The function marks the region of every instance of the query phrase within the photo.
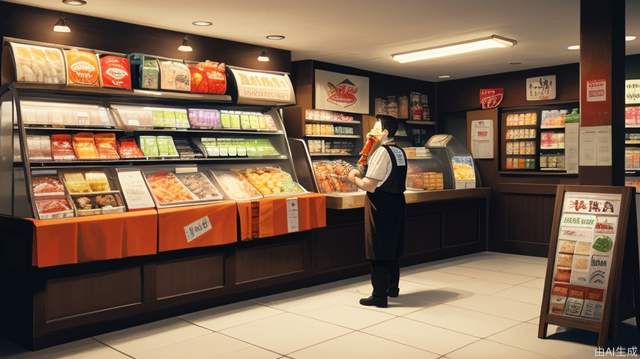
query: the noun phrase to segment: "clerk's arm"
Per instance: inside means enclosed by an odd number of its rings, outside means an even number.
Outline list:
[[[368,177],[361,178],[357,176],[360,173],[356,170],[352,170],[349,174],[349,179],[359,188],[368,192],[374,192],[378,185],[379,181],[372,179]]]

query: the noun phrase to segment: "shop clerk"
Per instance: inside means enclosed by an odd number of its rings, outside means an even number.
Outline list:
[[[387,307],[387,297],[397,297],[399,293],[399,266],[398,259],[402,252],[404,245],[404,225],[405,201],[404,196],[407,168],[407,159],[403,150],[394,143],[394,137],[398,127],[398,120],[389,116],[378,116],[382,131],[381,144],[369,157],[367,170],[363,179],[359,177],[360,173],[356,170],[349,172],[349,179],[360,188],[367,191],[365,206],[365,229],[366,255],[371,264],[371,280],[373,287],[372,296],[360,300],[360,304],[367,306]]]

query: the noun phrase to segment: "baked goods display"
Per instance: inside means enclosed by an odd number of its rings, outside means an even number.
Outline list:
[[[440,190],[444,190],[444,177],[442,172],[427,171],[425,172],[416,172],[408,173],[407,176],[406,185],[407,189],[433,191]]]
[[[30,45],[11,42],[11,46],[16,68],[16,81],[21,82],[52,84],[66,84],[65,63],[61,49],[42,46]]]
[[[153,196],[158,204],[162,206],[195,201],[199,199],[171,172],[167,171],[159,171],[151,173],[145,172],[145,177]]]
[[[228,199],[243,200],[256,199],[262,197],[262,196],[248,181],[245,177],[237,173],[230,171],[213,171],[214,177],[216,181],[225,194]]]
[[[241,175],[254,187],[263,195],[282,194],[299,193],[303,192],[300,186],[295,182],[290,174],[277,167],[259,167],[255,168],[248,168],[236,171]]]
[[[354,169],[354,166],[342,160],[330,161],[323,160],[319,161],[314,161],[313,164],[315,175],[319,191],[323,193],[341,192],[342,193],[359,191],[358,189],[352,182],[348,180],[348,175],[351,170]]]
[[[222,199],[222,195],[219,191],[203,173],[199,172],[193,173],[183,173],[175,174],[178,178],[198,199],[203,200],[217,200]]]

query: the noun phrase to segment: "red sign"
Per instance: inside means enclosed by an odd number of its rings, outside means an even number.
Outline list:
[[[348,107],[356,103],[358,99],[356,95],[358,91],[357,86],[347,79],[336,85],[330,82],[327,83],[328,91],[327,101],[336,105],[344,107]]]
[[[504,88],[490,88],[488,89],[480,89],[480,101],[482,109],[490,109],[498,107],[501,103],[503,99],[504,95]]]

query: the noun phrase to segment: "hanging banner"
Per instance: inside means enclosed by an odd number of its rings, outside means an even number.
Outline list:
[[[497,108],[502,102],[504,95],[504,88],[488,88],[486,89],[480,89],[480,101],[482,109],[488,109]]]
[[[625,80],[625,104],[640,104],[640,79]]]
[[[369,78],[365,77],[345,74],[321,70],[315,70],[315,109],[344,112],[365,114],[369,114]]]
[[[534,101],[551,100],[556,98],[556,75],[547,75],[549,76],[544,76],[529,78],[526,79],[526,94],[527,92],[526,101]]]

